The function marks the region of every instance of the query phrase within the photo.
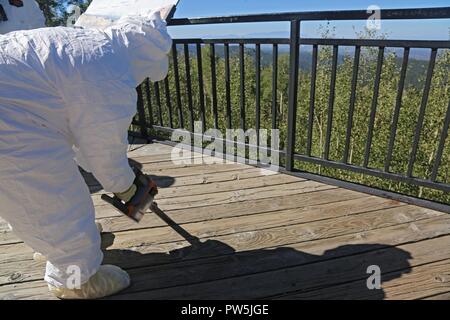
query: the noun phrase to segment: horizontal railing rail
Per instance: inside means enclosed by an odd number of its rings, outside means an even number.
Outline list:
[[[365,10],[348,10],[344,11],[326,11],[277,13],[259,14],[215,17],[185,18],[172,19],[168,25],[171,26],[179,26],[209,24],[238,23],[259,22],[276,22],[298,20],[304,21],[359,20],[367,20],[372,13]],[[450,7],[438,7],[434,8],[400,9],[388,9],[380,10],[380,18],[384,20],[426,19],[447,19],[450,14]]]
[[[440,101],[442,105],[431,110],[437,121],[433,135],[424,137],[429,131],[428,105],[435,75],[445,73],[440,54],[450,50],[450,41],[430,40],[301,38],[300,29],[302,21],[335,20],[366,20],[371,13],[364,11],[335,11],[331,12],[306,12],[186,19],[172,19],[170,26],[228,23],[284,21],[290,22],[290,38],[174,39],[170,76],[161,82],[152,84],[147,80],[139,89],[138,116],[133,123],[139,127],[141,136],[161,133],[169,134],[182,127],[198,137],[194,122],[201,122],[200,136],[210,140],[215,138],[206,132],[209,128],[247,129],[250,123],[258,133],[263,127],[263,122],[270,129],[282,129],[285,134],[281,150],[271,150],[283,156],[283,168],[288,173],[310,172],[306,164],[322,168],[315,176],[334,176],[332,170],[361,175],[403,184],[412,198],[397,190],[390,197],[450,212],[450,199],[448,133],[450,122],[450,102]],[[385,148],[374,151],[374,144],[379,141],[380,92],[383,88],[383,74],[389,52],[400,55],[390,67],[397,68],[395,88],[393,84],[385,95],[393,96],[390,111],[383,110],[382,116],[389,119],[389,128],[384,131]],[[336,116],[342,117],[342,110],[338,110],[337,93],[344,58],[341,54],[341,47],[351,48],[351,62],[347,62],[349,93],[345,120],[339,119],[345,127],[340,137],[336,138]],[[450,7],[437,8],[381,10],[381,19],[450,19]],[[418,64],[411,56],[414,49],[429,51],[428,59],[421,62],[424,76],[412,90],[409,86],[407,76],[412,64]],[[381,186],[353,177],[347,179],[340,177],[336,179],[357,190],[389,190],[390,186]],[[326,108],[321,101],[320,142],[316,140],[319,86],[319,73],[327,83]],[[365,116],[364,138],[359,162],[352,159],[355,130],[361,135],[361,127],[355,128],[357,118],[360,123]],[[278,95],[282,90],[280,82],[282,66],[280,60],[282,53],[288,58],[287,91],[283,98],[288,102],[282,106]],[[403,101],[413,95],[417,95],[417,113],[410,113],[410,128],[404,128],[402,112],[413,109]],[[361,69],[371,62],[363,59],[365,49],[373,50],[373,67],[371,79],[360,80]],[[320,48],[329,48],[329,58],[326,62],[328,70],[324,79],[321,67]],[[399,136],[407,129],[411,131],[410,137],[403,142],[403,154],[395,154]],[[271,83],[270,98],[265,97],[263,110],[262,86],[263,78]],[[307,71],[300,65],[301,47],[309,49]],[[420,145],[423,140],[432,139],[426,162]],[[433,203],[415,199],[422,197],[422,187],[431,192]],[[366,101],[362,101],[358,89],[362,81],[372,94],[365,93]],[[415,165],[428,166],[420,175],[415,175]],[[447,64],[447,74],[442,93],[449,84]],[[248,69],[250,59],[252,63],[251,83]],[[367,112],[357,108],[367,102]],[[370,164],[375,157],[380,164],[375,167]],[[258,136],[256,148],[263,148]],[[218,139],[225,144],[234,143],[225,139]],[[302,84],[307,84],[308,90],[300,89]],[[436,72],[437,65],[444,70]],[[263,52],[265,72],[263,76]],[[253,146],[247,140],[245,146]],[[222,74],[218,80],[219,67]],[[288,47],[283,52],[280,47]],[[299,115],[305,120],[299,121]]]
[[[376,47],[382,47],[403,48],[407,47],[412,48],[423,48],[450,49],[450,41],[438,40],[386,40],[376,39],[378,40],[370,39],[338,39],[316,38],[301,38],[301,45],[324,45],[353,46]],[[290,38],[246,38],[224,39],[219,38],[215,39],[188,38],[186,39],[174,39],[173,44],[241,44],[268,44],[290,45]]]

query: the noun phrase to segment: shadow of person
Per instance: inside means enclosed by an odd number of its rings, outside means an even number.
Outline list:
[[[323,254],[315,254],[299,251],[291,247],[280,247],[273,249],[260,249],[236,252],[232,247],[223,242],[215,240],[201,241],[195,237],[183,234],[184,230],[179,225],[176,231],[184,236],[189,245],[166,252],[145,252],[151,249],[151,245],[141,248],[132,248],[128,250],[108,249],[114,242],[114,234],[103,234],[104,263],[117,265],[127,270],[130,274],[132,281],[131,287],[112,299],[246,299],[269,298],[300,299],[385,299],[384,283],[411,271],[408,260],[412,258],[410,253],[401,249],[381,244],[349,244],[326,250]],[[376,288],[378,281],[382,288]]]

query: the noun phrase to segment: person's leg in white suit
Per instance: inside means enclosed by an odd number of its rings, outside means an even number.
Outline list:
[[[98,298],[118,292],[129,285],[129,276],[117,266],[101,266],[103,255],[101,251],[100,236],[95,223],[95,213],[89,191],[76,165],[72,148],[62,135],[49,129],[35,126],[32,122],[10,119],[0,122],[0,204],[1,202],[0,215],[13,226],[14,233],[37,252],[41,253],[48,259],[46,269],[45,279],[49,284],[50,290],[59,298]]]

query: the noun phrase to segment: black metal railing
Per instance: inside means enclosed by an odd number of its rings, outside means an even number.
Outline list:
[[[282,150],[278,152],[284,157],[283,166],[287,172],[299,172],[297,163],[306,163],[374,177],[441,192],[446,196],[450,191],[447,172],[439,178],[439,173],[442,168],[448,169],[449,156],[446,148],[450,119],[450,102],[447,107],[443,121],[438,124],[441,128],[435,142],[436,148],[430,174],[426,177],[415,176],[414,172],[420,141],[431,138],[422,136],[428,101],[438,50],[450,50],[450,41],[420,40],[340,39],[301,38],[300,31],[302,22],[326,20],[366,20],[370,14],[365,11],[333,11],[329,12],[303,12],[189,19],[173,19],[169,26],[183,26],[207,24],[268,22],[284,21],[290,22],[290,38],[198,39],[175,39],[171,56],[172,68],[171,78],[151,85],[148,80],[139,89],[138,116],[133,123],[139,127],[141,136],[154,135],[159,132],[171,132],[178,128],[185,128],[193,133],[195,121],[202,121],[202,134],[207,130],[207,110],[210,106],[213,128],[219,128],[220,117],[224,119],[225,127],[233,129],[231,89],[230,46],[236,46],[236,57],[239,61],[239,99],[236,108],[239,112],[239,128],[246,130],[248,105],[246,97],[245,51],[248,46],[254,47],[255,77],[254,125],[257,132],[261,127],[261,46],[271,46],[272,58],[272,82],[271,129],[280,128],[279,107],[277,98],[279,46],[289,46],[289,70],[287,114],[287,128]],[[414,132],[409,154],[404,156],[408,163],[405,172],[392,172],[393,155],[400,118],[406,75],[409,65],[411,49],[422,48],[430,50],[417,118],[414,122]],[[402,55],[399,69],[399,79],[382,168],[370,168],[371,151],[376,123],[378,101],[385,54],[388,48],[400,48]],[[362,163],[357,164],[349,162],[359,75],[361,51],[365,47],[377,50],[376,67],[374,71],[374,82],[365,144]],[[330,155],[333,128],[337,75],[340,47],[352,47],[354,51],[348,112],[342,153],[337,158]],[[315,111],[316,80],[319,47],[331,47],[331,59],[327,115],[322,153],[318,155],[313,154],[313,130]],[[300,46],[311,46],[311,61],[309,99],[306,123],[298,123],[298,102],[309,97],[299,96]],[[417,9],[381,10],[381,20],[432,19],[450,19],[450,7]],[[224,106],[219,106],[216,58],[220,46],[223,50],[224,70]],[[208,92],[208,108],[206,107],[204,77],[204,60],[202,56],[204,46],[209,48],[208,66],[211,85]],[[306,138],[301,141],[305,148],[299,148],[298,126],[305,126]],[[448,203],[435,203],[434,208],[450,212]],[[382,194],[420,204],[426,203],[381,192]],[[163,86],[165,106],[162,102],[160,86]],[[191,61],[195,61],[197,73],[193,73]],[[184,68],[179,68],[182,55]],[[223,110],[225,114],[221,115],[218,110]],[[366,191],[366,187],[356,189]],[[197,90],[193,91],[194,84]]]

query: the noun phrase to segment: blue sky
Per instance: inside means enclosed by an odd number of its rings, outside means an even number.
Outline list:
[[[369,5],[377,5],[383,9],[392,8],[409,8],[450,6],[450,0],[436,0],[432,1],[414,0],[401,1],[397,0],[357,0],[344,0],[340,1],[324,0],[181,0],[176,13],[174,17],[200,17],[211,16],[279,12],[359,9],[365,10]],[[173,37],[211,37],[244,36],[249,35],[256,36],[271,35],[275,37],[288,35],[289,23],[268,23],[234,24],[185,27],[171,27],[170,31]],[[445,20],[403,21],[382,21],[380,32],[391,38],[416,39],[432,39],[449,40],[450,28],[450,18]],[[361,21],[347,21],[345,22],[334,22],[330,24],[335,28],[336,37],[355,37],[355,31],[364,30],[365,22]],[[320,35],[319,26],[326,22],[304,22],[302,26],[302,36],[314,37]]]

